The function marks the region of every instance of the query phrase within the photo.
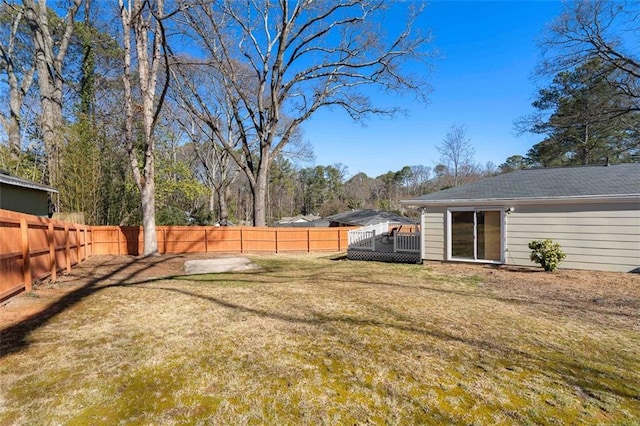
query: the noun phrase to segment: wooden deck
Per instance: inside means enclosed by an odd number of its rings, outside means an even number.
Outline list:
[[[396,236],[384,235],[377,235],[377,236],[360,241],[349,245],[347,251],[347,258],[351,260],[377,261],[401,263],[421,263],[421,254],[419,249],[408,249],[406,250],[398,249],[395,240]],[[416,239],[419,247],[420,234],[411,234],[408,236]],[[407,238],[407,234],[400,234],[403,238]]]

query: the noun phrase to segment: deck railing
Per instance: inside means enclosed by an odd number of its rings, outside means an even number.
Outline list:
[[[348,243],[349,247],[353,248],[357,247],[358,249],[375,251],[375,240],[377,235],[381,235],[389,230],[389,222],[385,222],[379,224],[371,225],[348,231]]]
[[[389,230],[390,226],[388,221],[377,225],[372,225],[349,231],[348,238],[349,248],[360,250],[365,250],[376,251],[376,240],[383,238],[393,240],[393,252],[404,252],[419,253],[421,249],[420,245],[421,241],[420,237],[420,233],[415,227],[413,232],[398,232],[398,229]]]
[[[409,234],[403,233],[397,233],[394,237],[394,252],[420,252],[420,233],[413,233]]]

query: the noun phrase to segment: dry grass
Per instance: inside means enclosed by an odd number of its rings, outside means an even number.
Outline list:
[[[49,287],[66,288],[67,294],[39,316],[3,327],[0,343],[0,424],[467,424],[632,424],[640,419],[640,278],[619,274],[589,274],[567,271],[555,274],[447,265],[400,265],[339,260],[315,256],[262,256],[253,258],[263,269],[257,272],[186,277],[174,275],[183,258],[123,265],[123,258],[92,258],[64,281]]]

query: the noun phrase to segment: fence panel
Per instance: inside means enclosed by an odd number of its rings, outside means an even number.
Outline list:
[[[2,278],[0,281],[0,300],[24,288],[24,284],[20,283],[23,278],[22,260],[21,233],[19,219],[4,217],[0,217],[0,275]]]
[[[6,210],[0,210],[0,301],[18,292],[31,289],[32,281],[51,275],[54,279],[57,272],[69,268],[91,254],[92,247],[90,239],[93,235],[86,226],[70,224],[44,218],[14,212]]]
[[[276,228],[254,227],[256,228],[243,228],[242,235],[243,252],[269,252],[273,253],[277,252]]]
[[[27,221],[28,225],[28,241],[30,256],[31,275],[34,280],[42,278],[51,273],[51,258],[49,249],[48,224],[40,222]]]
[[[309,251],[345,251],[348,245],[348,232],[350,228],[309,228]]]
[[[128,254],[132,255],[137,256],[143,253],[143,231],[142,227],[134,226],[129,226],[125,227],[120,227],[121,231],[120,249],[122,254]]]
[[[158,248],[160,253],[244,253],[248,252],[263,253],[294,252],[325,251],[345,251],[348,244],[348,228],[295,228],[243,227],[200,227],[178,226],[161,226],[157,228]],[[142,253],[143,245],[143,236],[141,227],[104,227],[98,226],[92,228],[93,236],[93,254],[111,254],[138,255]]]
[[[172,227],[159,227],[157,232],[158,236],[158,245],[161,253],[197,253],[206,252],[205,228],[201,227],[181,227],[180,229]]]
[[[92,228],[92,237],[93,243],[92,254],[119,254],[119,241],[118,237],[120,234],[120,229],[115,226],[101,226]]]
[[[243,252],[243,228],[229,227],[211,227],[206,230],[206,244],[207,252],[221,253],[228,252]]]
[[[275,236],[277,244],[277,252],[281,253],[284,252],[294,252],[309,251],[309,241],[310,239],[308,230],[303,228],[275,228]]]

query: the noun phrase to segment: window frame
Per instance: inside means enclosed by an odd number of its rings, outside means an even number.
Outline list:
[[[485,264],[505,264],[506,244],[506,212],[507,208],[503,207],[487,206],[480,207],[448,207],[446,213],[446,222],[447,230],[446,234],[447,254],[447,261],[463,262]],[[478,259],[477,246],[477,211],[500,211],[500,260]],[[452,213],[457,212],[467,212],[472,210],[473,214],[473,241],[474,259],[455,257],[452,254]]]

